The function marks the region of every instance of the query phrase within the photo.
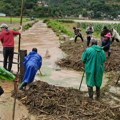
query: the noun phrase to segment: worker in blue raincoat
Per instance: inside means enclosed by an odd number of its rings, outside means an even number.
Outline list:
[[[86,82],[88,89],[89,98],[92,99],[93,99],[93,87],[96,86],[96,98],[99,99],[100,95],[100,89],[102,82],[103,75],[104,71],[104,63],[106,59],[106,56],[104,50],[102,49],[103,48],[97,45],[97,41],[96,40],[92,40],[91,47],[87,48],[82,55],[82,60],[85,64],[86,80]]]
[[[41,67],[42,63],[42,58],[37,52],[37,48],[33,48],[32,51],[33,52],[31,52],[26,56],[25,56],[23,64],[24,64],[24,67],[25,71],[23,80],[19,88],[21,91],[25,86],[26,88],[26,85],[32,82],[33,82],[35,76],[37,72]]]

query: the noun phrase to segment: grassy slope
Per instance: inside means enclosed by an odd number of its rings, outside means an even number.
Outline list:
[[[7,23],[11,21],[12,18],[12,22],[17,23],[21,22],[20,21],[20,18],[18,17],[11,17],[13,18],[9,17],[0,17],[0,22],[3,22]],[[27,18],[23,18],[23,22],[26,22],[27,20]]]

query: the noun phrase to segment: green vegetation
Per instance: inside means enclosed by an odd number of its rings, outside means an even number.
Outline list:
[[[20,16],[21,10],[21,1],[23,0],[4,0],[0,1],[0,12],[2,12],[6,14],[8,16]],[[32,12],[36,7],[34,6],[37,6],[37,1],[39,0],[24,0],[24,10],[23,8],[24,15],[29,16],[27,15],[32,14],[33,16]]]
[[[93,18],[97,18],[101,19],[103,18],[108,19],[112,19],[117,18],[118,15],[120,15],[120,9],[119,11],[120,5],[120,1],[118,0],[24,0],[24,7],[23,12],[24,16],[35,17],[51,17],[58,18],[73,17],[71,18],[77,17],[80,15],[82,15],[84,17]],[[21,0],[4,0],[0,1],[0,11],[8,15],[6,16],[20,16],[21,2]]]
[[[33,24],[31,23],[32,24],[29,23],[27,24],[24,26],[23,25],[23,30],[27,30],[28,29],[31,27],[32,27]]]
[[[20,18],[16,17],[0,17],[0,22],[4,22],[7,23],[12,21],[14,23],[19,23],[20,22]],[[23,22],[25,22],[29,20],[27,18],[23,18]]]
[[[92,24],[94,28],[94,31],[98,34],[100,34],[101,31],[104,26],[107,26],[109,30],[110,29],[112,28],[116,29],[120,34],[120,24],[116,23],[112,24],[104,23],[93,23]],[[86,29],[88,27],[86,26],[90,26],[88,25],[92,23],[89,23],[83,22],[85,23],[77,23],[77,26],[83,29]]]
[[[63,33],[71,37],[75,36],[74,35],[73,30],[73,26],[78,27],[81,29],[81,33],[82,33],[84,37],[86,35],[86,31],[85,33],[86,28],[90,25],[88,24],[92,24],[94,28],[94,37],[99,38],[100,36],[100,34],[104,26],[106,26],[110,29],[112,28],[116,29],[119,33],[120,35],[120,24],[114,23],[116,24],[101,23],[87,23],[89,22],[74,23],[73,21],[69,20],[68,19],[66,23],[66,20],[52,20],[46,19],[44,20],[48,25],[48,27],[51,27],[56,33],[58,35],[62,33]]]
[[[44,1],[48,1],[47,2],[49,6],[48,8],[44,8],[43,9],[41,7],[40,14],[41,12],[41,15],[44,10],[45,9],[47,12],[44,13],[49,16],[60,17],[79,17],[77,16],[82,15],[83,17],[96,18],[106,18],[113,19],[117,17],[120,13],[119,9],[120,7],[120,1],[117,1],[115,2],[119,4],[113,4],[114,0],[110,0],[112,1],[110,3],[109,0],[79,0],[46,0]]]
[[[56,20],[45,20],[47,23],[48,27],[52,28],[53,30],[54,31],[55,31],[57,35],[58,35],[62,33],[66,34],[67,35],[72,37],[73,36],[73,32],[69,31],[69,29],[63,25],[63,24]]]
[[[34,21],[30,22],[29,22],[23,26],[23,30],[27,30],[33,26],[33,24],[37,22],[37,20]]]

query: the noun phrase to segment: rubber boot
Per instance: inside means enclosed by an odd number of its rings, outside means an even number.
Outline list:
[[[89,87],[88,85],[88,92],[90,100],[93,100],[93,87]]]
[[[108,57],[110,57],[111,53],[111,48],[108,52]]]
[[[100,98],[100,87],[96,87],[96,100],[99,100]]]
[[[26,82],[22,82],[19,88],[19,90],[23,90],[24,86],[26,89],[27,83]]]
[[[75,39],[74,41],[76,44],[77,40],[77,36],[75,36]]]
[[[116,40],[118,42],[120,42],[117,38]]]
[[[112,52],[108,52],[108,57],[110,57],[111,53]]]

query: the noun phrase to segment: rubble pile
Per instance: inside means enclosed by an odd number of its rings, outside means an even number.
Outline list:
[[[67,55],[67,57],[60,60],[56,62],[59,66],[69,68],[71,68],[75,70],[80,70],[80,71],[84,70],[81,68],[83,68],[83,64],[81,60],[81,58],[82,54],[86,47],[85,43],[80,42],[82,41],[77,41],[77,43],[75,43],[72,41],[66,41],[65,43],[61,44],[61,48]],[[111,46],[111,54],[110,59],[109,57],[105,63],[105,71],[109,72],[110,71],[120,71],[120,63],[119,65],[120,61],[120,43],[113,43]]]
[[[87,97],[84,96],[85,92],[84,94],[78,90],[77,90],[70,88],[65,88],[47,84],[47,83],[39,81],[32,83],[26,91],[22,92],[18,92],[18,99],[22,101],[22,103],[26,105],[28,108],[29,112],[38,116],[38,119],[44,119],[48,120],[48,118],[51,120],[80,120],[78,119],[87,120],[108,120],[113,119],[118,120],[120,117],[120,108],[114,106],[113,108],[101,101],[101,102],[94,100],[91,102],[89,101]]]

